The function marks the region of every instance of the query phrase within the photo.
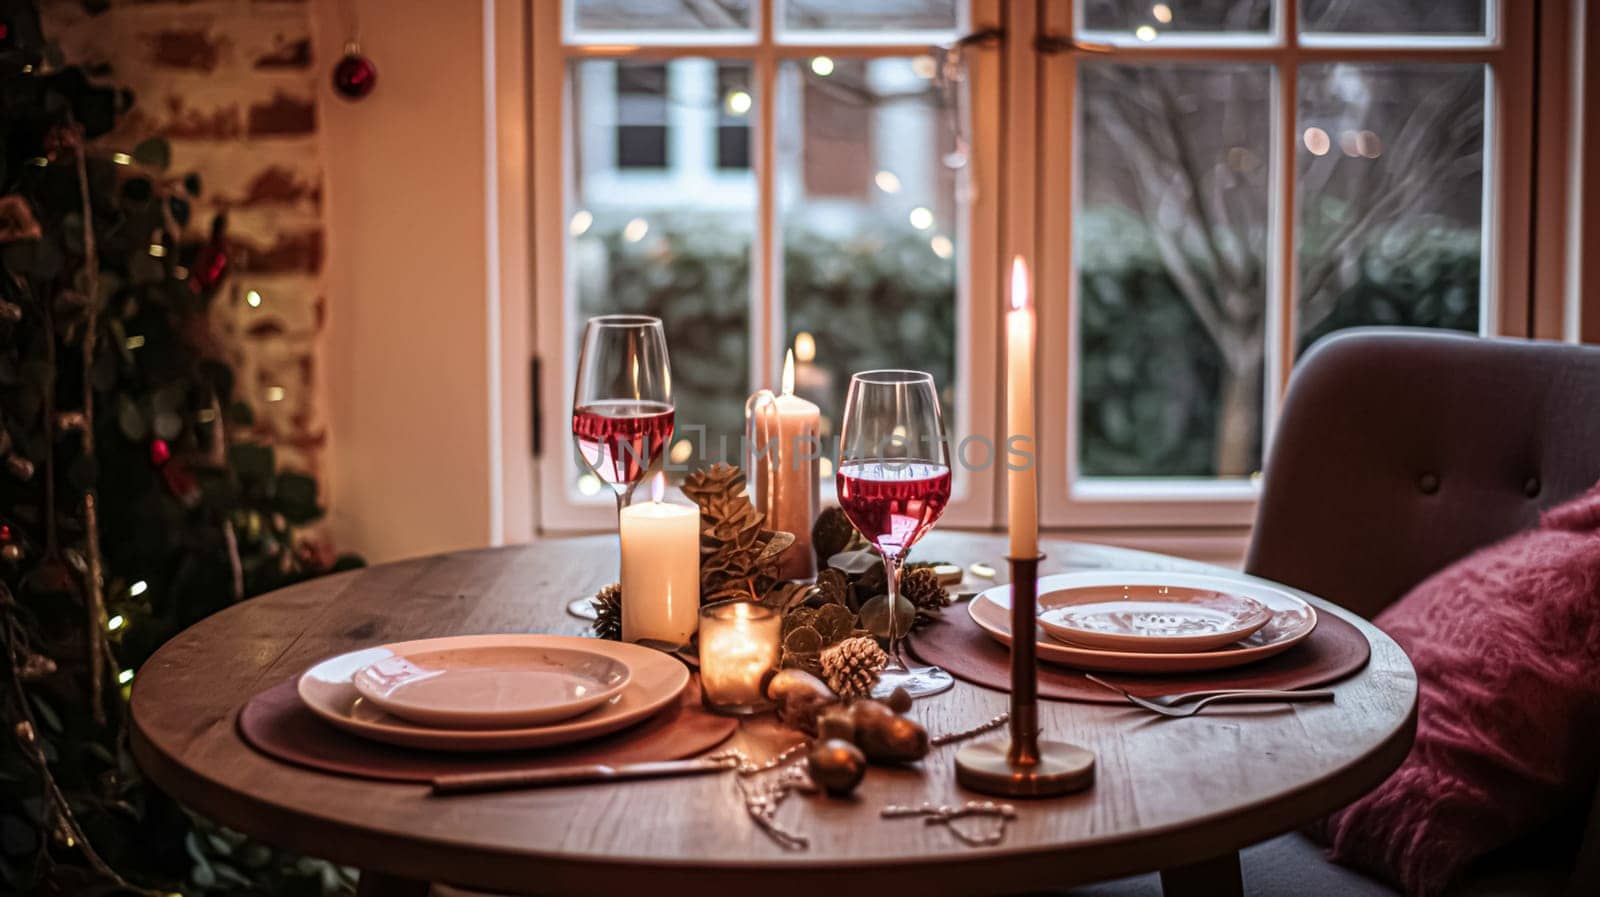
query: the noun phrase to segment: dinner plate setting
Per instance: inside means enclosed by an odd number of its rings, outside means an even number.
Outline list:
[[[405,747],[450,751],[490,751],[550,747],[601,737],[644,721],[677,699],[690,680],[688,668],[671,656],[640,645],[577,637],[531,634],[461,636],[403,642],[341,654],[313,665],[297,681],[298,696],[313,713],[333,726],[360,737]]]
[[[1224,669],[1262,660],[1285,651],[1309,637],[1317,624],[1317,611],[1293,593],[1266,583],[1197,574],[1157,571],[1140,572],[1095,570],[1039,577],[1038,584],[1039,635],[1036,643],[1039,660],[1085,670],[1132,673],[1176,673]],[[998,586],[977,594],[968,605],[968,612],[978,626],[1001,643],[1010,645],[1010,586]]]

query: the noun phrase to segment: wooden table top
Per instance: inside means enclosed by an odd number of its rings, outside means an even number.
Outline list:
[[[757,830],[745,814],[731,774],[448,798],[429,797],[426,786],[357,780],[289,766],[252,750],[237,733],[236,716],[249,698],[330,655],[396,640],[484,632],[533,631],[578,634],[588,625],[563,613],[565,603],[616,578],[615,537],[593,537],[419,558],[315,580],[240,603],[170,640],[140,671],[132,691],[133,748],[142,768],[164,789],[205,816],[269,842],[383,874],[511,893],[582,895],[636,892],[642,884],[666,894],[754,887],[765,897],[903,893],[927,897],[1028,892],[1203,861],[1296,828],[1356,798],[1384,779],[1407,755],[1415,726],[1416,686],[1413,668],[1397,644],[1365,621],[1307,595],[1322,610],[1349,618],[1373,643],[1369,667],[1335,686],[1336,702],[1213,710],[1191,719],[1168,720],[1128,706],[1040,702],[1045,737],[1086,745],[1098,754],[1098,784],[1066,798],[1018,803],[1020,815],[999,847],[963,847],[944,827],[877,816],[889,803],[956,803],[979,797],[956,787],[952,745],[937,749],[914,769],[871,769],[853,801],[794,795],[784,804],[778,819],[812,839],[808,851],[784,851]],[[1007,695],[958,682],[954,691],[918,701],[912,712],[934,734],[970,727],[1006,709]],[[1179,558],[1052,540],[1042,572],[1098,567],[1219,571]],[[1005,540],[997,535],[936,532],[917,548],[917,558],[1004,565]],[[763,757],[784,737],[769,717],[746,725],[731,743]]]

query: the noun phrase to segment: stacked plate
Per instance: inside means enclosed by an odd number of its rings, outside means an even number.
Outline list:
[[[1136,673],[1175,673],[1222,669],[1261,660],[1287,650],[1309,636],[1318,623],[1315,609],[1289,591],[1263,583],[1191,573],[1090,571],[1041,577],[1038,582],[1039,659],[1085,670]],[[1005,645],[1011,642],[1010,586],[1006,584],[981,592],[968,605],[969,613],[978,626]]]
[[[368,739],[414,748],[460,751],[487,751],[549,747],[599,737],[644,721],[676,700],[689,681],[688,669],[672,656],[638,645],[574,637],[528,634],[450,637],[397,643],[335,656],[308,669],[298,681],[298,693],[308,708],[333,726]]]

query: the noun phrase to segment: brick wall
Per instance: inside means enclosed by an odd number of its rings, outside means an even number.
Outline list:
[[[292,0],[202,0],[190,2],[112,0],[107,11],[91,16],[75,0],[47,0],[43,4],[47,36],[61,45],[68,61],[94,69],[104,66],[106,78],[133,91],[136,105],[106,142],[130,148],[143,138],[159,134],[171,141],[174,176],[194,171],[203,179],[203,192],[188,227],[202,234],[218,211],[228,212],[233,274],[213,313],[214,327],[233,356],[241,394],[255,407],[259,435],[276,444],[283,465],[316,473],[326,433],[318,395],[318,350],[327,312],[323,278],[322,173],[316,129],[316,88],[326,63],[313,57],[309,3]]]

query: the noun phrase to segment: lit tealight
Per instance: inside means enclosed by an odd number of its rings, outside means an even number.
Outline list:
[[[253,308],[259,308],[262,304],[262,295],[256,290],[252,289],[247,291],[245,297],[246,303]]]
[[[942,259],[948,259],[952,257],[954,249],[953,243],[949,237],[941,234],[931,238],[930,242],[930,246],[934,254]]]
[[[577,480],[576,484],[579,493],[584,496],[593,496],[599,493],[601,486],[599,478],[593,474],[587,473],[580,476]]]
[[[1303,141],[1308,151],[1317,156],[1327,155],[1331,147],[1331,140],[1327,132],[1318,127],[1311,127],[1306,129],[1303,135]]]
[[[817,56],[812,59],[810,65],[811,71],[819,77],[827,77],[833,73],[835,66],[833,60],[827,56]]]
[[[126,338],[125,343],[125,347],[130,350],[141,348],[146,344],[146,338],[142,335],[133,335]]]
[[[901,188],[901,182],[897,175],[891,171],[885,170],[881,170],[876,173],[874,180],[875,184],[881,191],[891,194],[899,192]]]
[[[934,223],[934,216],[931,210],[925,207],[918,206],[912,209],[908,216],[910,223],[916,228],[920,230],[926,230],[932,227]]]
[[[107,628],[111,631],[118,631],[126,625],[125,618],[121,615],[114,615],[107,621]]]
[[[580,236],[588,231],[594,222],[593,214],[587,210],[578,210],[572,217],[569,223],[569,233],[574,236]]]
[[[1147,25],[1141,25],[1134,32],[1136,38],[1144,42],[1151,42],[1155,40],[1158,34],[1157,30],[1153,26]]]
[[[625,241],[632,242],[637,242],[643,239],[648,232],[649,228],[648,222],[642,218],[633,218],[625,225],[622,234]]]
[[[129,669],[120,671],[117,677],[119,684],[125,685],[129,684],[133,680],[135,675],[133,670]]]
[[[265,397],[267,402],[280,402],[285,398],[286,392],[284,388],[280,386],[271,386],[265,392]]]
[[[148,254],[153,257],[158,258],[166,257],[167,251],[164,245],[157,243],[151,243],[148,249]]]
[[[747,91],[737,90],[728,94],[725,103],[727,111],[733,116],[742,116],[748,113],[752,107],[753,103],[752,97]]]
[[[112,155],[112,160],[114,164],[127,166],[132,164],[133,159],[130,154],[122,152],[117,152]]]
[[[133,583],[129,589],[129,595],[133,597],[137,597],[145,593],[148,589],[148,585],[146,581],[141,580]]]

